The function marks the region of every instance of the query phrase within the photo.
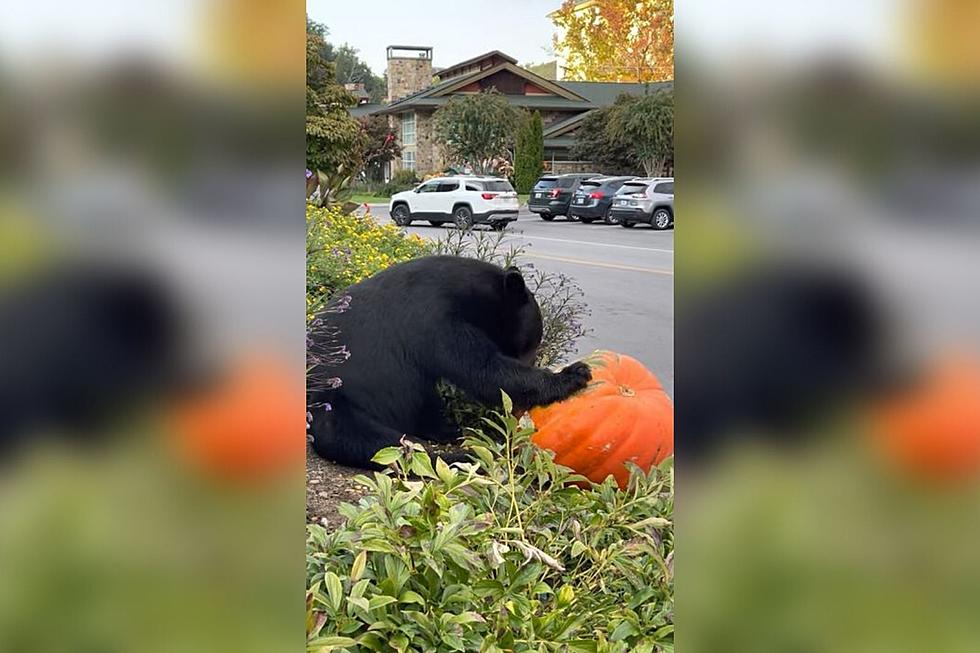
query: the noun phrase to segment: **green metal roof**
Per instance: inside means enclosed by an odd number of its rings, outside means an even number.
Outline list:
[[[663,88],[673,88],[673,81],[644,84],[644,83],[589,82],[558,81],[557,83],[586,98],[597,107],[610,106],[623,93],[634,95],[642,95],[648,92],[654,92]]]

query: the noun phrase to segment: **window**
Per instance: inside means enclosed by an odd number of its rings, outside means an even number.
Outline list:
[[[465,189],[468,191],[481,191],[482,187],[479,186],[477,182],[469,182],[468,184],[467,182]]]
[[[656,193],[665,194],[673,194],[673,182],[669,182],[663,183],[657,185],[654,190]]]
[[[443,181],[438,184],[437,192],[451,192],[457,190],[459,183],[456,181]]]
[[[641,182],[639,183],[627,183],[623,185],[617,193],[617,195],[638,194],[645,194],[647,188],[647,184]]]
[[[415,136],[416,126],[415,112],[402,114],[401,125],[401,144],[404,146],[414,145],[416,142]]]
[[[572,187],[577,180],[577,177],[560,177],[557,182],[557,186],[560,188],[568,188]]]
[[[402,169],[414,171],[415,169],[415,151],[405,151],[402,155]]]
[[[439,189],[440,183],[433,181],[425,184],[421,187],[419,192],[424,193],[430,193],[437,192]]]
[[[537,190],[552,188],[556,185],[557,181],[556,177],[541,177],[536,183],[534,188]]]
[[[508,180],[491,180],[484,182],[484,186],[487,191],[502,192],[512,192],[515,190]]]
[[[585,181],[580,184],[579,190],[586,192],[590,192],[596,189],[601,186],[601,182],[597,181]]]

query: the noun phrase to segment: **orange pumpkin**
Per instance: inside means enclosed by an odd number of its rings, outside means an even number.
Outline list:
[[[955,481],[980,475],[980,362],[963,355],[949,355],[936,363],[917,384],[879,404],[872,410],[872,430],[875,440],[887,457],[909,472],[932,480]]]
[[[597,351],[585,360],[592,370],[592,379],[587,388],[562,402],[532,409],[529,416],[537,429],[531,440],[537,445],[554,452],[556,462],[572,469],[595,482],[601,482],[612,474],[621,488],[626,486],[630,474],[625,462],[630,461],[646,471],[673,454],[673,405],[657,378],[633,358],[608,351]]]
[[[224,480],[252,481],[279,475],[288,470],[300,470],[305,454],[305,397],[301,378],[278,358],[257,355],[237,362],[218,383],[182,400],[174,409],[171,418],[179,451],[188,463]]]

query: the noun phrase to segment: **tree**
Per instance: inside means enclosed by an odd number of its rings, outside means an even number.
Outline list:
[[[387,92],[386,83],[382,77],[375,75],[368,65],[358,57],[358,50],[345,43],[333,51],[333,61],[336,66],[336,74],[338,82],[342,84],[363,84],[365,90],[368,94],[371,101],[377,103],[383,100]]]
[[[338,195],[350,182],[360,169],[363,161],[365,135],[360,125],[348,112],[348,108],[354,104],[354,99],[336,80],[334,63],[322,59],[323,39],[317,33],[308,31],[306,47],[307,63],[306,96],[306,167],[318,174],[321,204],[327,205],[336,200]]]
[[[621,95],[612,106],[592,111],[584,119],[578,131],[577,141],[572,151],[573,157],[594,162],[602,172],[617,174],[632,173],[641,168],[650,176],[666,174],[673,166],[673,123],[674,103],[672,90],[663,89],[658,92],[641,96]]]
[[[477,94],[454,98],[434,113],[434,131],[451,163],[460,163],[470,167],[480,174],[491,173],[497,166],[496,159],[503,159],[509,156],[519,118],[518,110],[511,106],[504,95],[492,88]]]
[[[544,148],[543,143],[543,126],[541,117],[538,110],[524,116],[517,138],[514,175],[516,189],[520,193],[529,193],[534,184],[543,171]]]
[[[335,65],[335,79],[340,85],[349,84],[364,84],[364,88],[372,102],[382,102],[387,92],[386,80],[382,77],[374,74],[368,65],[358,55],[358,50],[346,43],[337,48],[327,41],[328,29],[325,25],[307,18],[307,33],[320,38],[319,54],[320,58]]]
[[[607,130],[611,137],[631,144],[631,158],[642,166],[648,176],[660,176],[666,174],[673,166],[674,95],[672,91],[663,90],[642,96],[629,103],[620,105],[610,118]]]
[[[577,131],[577,137],[571,153],[575,159],[593,162],[600,172],[608,174],[631,174],[637,171],[638,167],[633,158],[631,144],[619,135],[611,135],[606,131],[614,113],[618,111],[621,104],[629,104],[632,97],[622,94],[615,105],[591,111],[586,115]]]
[[[386,117],[377,115],[364,117],[360,120],[365,136],[366,144],[364,156],[364,168],[369,178],[379,181],[382,179],[383,165],[401,154],[401,147]]]
[[[560,9],[554,13],[553,20],[560,33],[553,38],[556,51],[565,53],[566,78],[595,81],[642,82],[672,80],[674,73],[673,57],[674,39],[673,16],[673,0],[594,0],[582,8],[577,0],[564,0]]]

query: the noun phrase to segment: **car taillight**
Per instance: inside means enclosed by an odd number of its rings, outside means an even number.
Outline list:
[[[489,200],[493,199],[497,195],[494,193],[482,193],[481,196],[484,200]]]
[[[604,196],[602,192],[593,192],[588,195],[592,199],[602,199]]]

